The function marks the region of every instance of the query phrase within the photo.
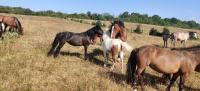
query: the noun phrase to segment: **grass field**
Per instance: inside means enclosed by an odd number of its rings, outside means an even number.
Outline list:
[[[31,16],[15,15],[11,15],[18,17],[22,24],[24,28],[24,36],[18,37],[6,37],[4,41],[0,41],[0,91],[78,91],[131,91],[132,89],[130,85],[126,84],[125,79],[125,74],[121,74],[120,65],[118,62],[117,69],[114,70],[114,73],[110,73],[109,68],[103,67],[103,58],[101,48],[99,43],[90,46],[89,49],[90,61],[83,61],[83,47],[77,47],[71,46],[67,44],[61,49],[61,53],[59,57],[54,59],[53,57],[46,57],[46,55],[56,34],[57,33],[63,31],[82,32],[92,27],[92,25],[75,22],[68,20],[56,18],[48,17]],[[164,28],[160,26],[141,24],[144,33],[142,34],[128,33],[128,42],[131,46],[135,47],[139,47],[143,45],[163,45],[162,38],[148,35],[149,30],[154,27],[160,31]],[[163,91],[167,85],[163,81],[161,77],[162,75],[148,68],[145,75],[145,82],[146,84],[145,89],[148,91],[156,91],[160,90]],[[200,90],[200,74],[195,72],[189,77],[185,85],[186,91],[193,91]],[[200,44],[200,40],[191,40],[187,42],[187,46],[191,46]],[[169,27],[170,30],[175,31],[197,31],[199,34],[199,30],[193,30]],[[133,23],[126,23],[126,27],[129,29],[134,29],[139,24]],[[127,51],[125,58],[126,63],[129,55]],[[175,91],[177,90],[177,83],[172,89]],[[108,26],[109,23],[110,22],[104,21]]]

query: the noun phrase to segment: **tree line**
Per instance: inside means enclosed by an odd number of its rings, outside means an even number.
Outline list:
[[[120,16],[115,17],[112,15],[108,13],[99,14],[97,13],[92,13],[88,11],[87,13],[77,13],[69,14],[60,12],[56,12],[51,10],[43,11],[34,11],[27,8],[15,7],[4,6],[0,6],[0,13],[10,13],[26,15],[46,16],[47,16],[63,18],[75,18],[84,19],[101,20],[112,20],[119,19],[127,22],[140,23],[149,24],[165,26],[171,26],[183,28],[194,29],[200,29],[200,24],[192,20],[190,21],[183,21],[176,18],[162,18],[158,15],[149,16],[146,14],[142,14],[136,13],[134,12],[130,13],[126,11],[119,15]]]

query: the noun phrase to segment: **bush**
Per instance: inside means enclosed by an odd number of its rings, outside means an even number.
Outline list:
[[[149,35],[158,36],[162,36],[162,33],[158,32],[157,29],[153,28],[152,28],[149,33]]]
[[[83,20],[78,21],[81,23],[83,23]]]
[[[133,30],[134,32],[139,34],[143,33],[143,30],[141,30],[141,26],[139,24],[135,30]]]
[[[157,29],[153,28],[152,27],[149,33],[149,35],[157,35],[158,32]]]
[[[164,26],[162,34],[165,35],[169,35],[170,33],[169,29],[165,27]]]
[[[106,25],[100,21],[96,21],[98,22],[92,22],[91,25],[98,25],[102,27],[105,27]]]

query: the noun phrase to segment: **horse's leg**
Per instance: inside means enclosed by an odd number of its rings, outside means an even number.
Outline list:
[[[84,48],[84,60],[87,60],[88,56],[87,51],[88,45],[85,45]]]
[[[124,59],[123,61],[124,54],[122,50],[120,53],[120,59],[122,63],[121,62],[122,66],[122,74],[123,72],[123,67],[124,63],[123,65]]]
[[[183,91],[181,90],[183,89],[186,78],[190,75],[188,74],[184,74],[180,76],[179,91]]]
[[[186,40],[184,40],[184,47],[186,47]]]
[[[3,32],[6,32],[7,25],[4,24],[4,28]]]
[[[144,91],[144,86],[142,73],[144,72],[145,68],[146,67],[141,67],[143,68],[138,68],[136,71],[135,81],[137,79],[138,80],[140,85],[142,89],[142,91]]]
[[[65,43],[66,42],[60,42],[57,48],[56,49],[55,54],[54,52],[54,57],[57,57],[59,54],[60,50],[63,46]]]
[[[108,58],[107,53],[105,49],[103,49],[104,60],[105,64],[104,62],[104,67],[106,67],[108,63],[108,61],[107,58],[108,60],[107,56]]]
[[[168,48],[168,40],[166,40],[166,48]]]
[[[176,73],[174,74],[173,75],[173,76],[170,81],[170,83],[167,87],[167,91],[170,91],[171,86],[172,86],[178,77],[179,75],[180,74]]]

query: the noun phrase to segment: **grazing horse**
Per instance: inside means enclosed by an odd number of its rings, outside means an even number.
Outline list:
[[[173,75],[171,79],[170,78],[170,83],[167,87],[167,90],[170,91],[171,86],[172,86],[178,77],[180,76],[179,91],[182,91],[186,78],[194,71],[200,72],[200,50],[190,51],[169,50],[153,46],[143,46],[141,47],[136,49],[132,51],[130,56],[128,60],[127,69],[127,82],[130,83],[134,83],[137,81],[139,81],[142,88],[143,90],[143,78],[141,74],[142,73],[143,73],[147,66],[149,66],[156,71],[162,73],[167,74],[171,74]]]
[[[170,38],[170,34],[163,34],[162,38],[163,36],[164,48],[166,48],[168,47],[168,39]]]
[[[9,26],[10,28],[9,30],[11,31],[11,29],[14,31],[14,29],[17,29],[17,33],[21,35],[23,35],[23,28],[19,20],[15,17],[8,16],[4,16],[2,19],[2,25],[1,25],[3,28],[4,33],[5,32],[7,27]]]
[[[3,32],[2,25],[1,27],[2,22],[0,20],[0,38],[3,39],[3,35],[2,37]]]
[[[54,54],[54,57],[57,57],[60,51],[60,50],[67,41],[70,45],[77,46],[84,46],[85,51],[84,55],[84,59],[87,60],[87,49],[90,44],[94,44],[96,43],[96,39],[99,37],[102,37],[103,33],[103,31],[99,25],[98,25],[94,27],[85,32],[80,33],[66,32],[61,32],[57,34],[52,44],[52,47],[48,53],[48,56],[50,56]]]
[[[108,55],[110,52],[112,56],[112,60],[113,64],[111,68],[111,70],[112,72],[115,66],[116,58],[116,56],[120,55],[119,56],[122,63],[122,74],[123,72],[123,58],[125,50],[130,51],[132,50],[132,47],[130,46],[125,42],[124,42],[120,39],[113,39],[108,35],[110,35],[110,31],[108,30],[109,31],[105,31],[103,34],[102,41],[103,55],[104,53],[105,62],[104,66],[106,66],[108,63]]]
[[[119,21],[114,21],[111,26],[111,29],[109,30],[111,34],[111,38],[119,38],[123,41],[125,42],[127,39],[127,29],[125,27],[123,22],[118,20]]]
[[[197,38],[197,33],[195,32],[175,32],[170,35],[171,40],[171,44],[172,46],[172,43],[175,48],[176,41],[179,41],[184,44],[184,47],[186,47],[186,42],[188,39],[194,37],[192,38]]]

